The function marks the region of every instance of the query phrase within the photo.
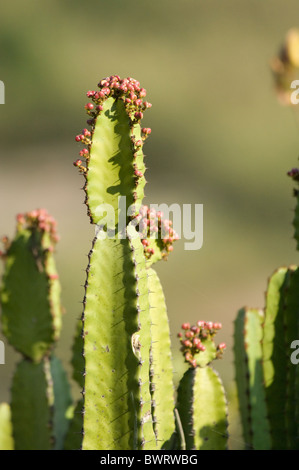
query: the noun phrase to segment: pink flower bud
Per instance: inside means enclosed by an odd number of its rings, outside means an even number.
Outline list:
[[[152,134],[151,133],[151,128],[142,128],[142,133],[146,135]]]
[[[189,330],[190,331],[186,331],[185,336],[187,338],[191,338],[195,335],[194,334],[193,332]]]
[[[83,136],[88,137],[92,136],[91,135],[90,131],[89,130],[85,128],[82,132]]]
[[[135,119],[139,120],[143,118],[143,113],[141,112],[135,112],[134,116],[135,118]]]
[[[92,110],[94,107],[95,106],[91,103],[87,103],[85,106],[85,109],[88,110]]]
[[[86,149],[82,149],[79,153],[80,156],[83,157],[87,157],[88,155],[88,150]]]

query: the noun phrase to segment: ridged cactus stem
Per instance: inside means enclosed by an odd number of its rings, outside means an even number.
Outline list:
[[[99,91],[90,91],[86,94],[92,101],[85,106],[91,130],[85,129],[75,139],[86,146],[80,152],[80,158],[73,163],[85,177],[85,201],[90,222],[96,226],[96,235],[89,255],[82,320],[83,330],[83,352],[85,365],[83,394],[84,398],[83,418],[83,449],[154,449],[164,444],[164,439],[169,439],[169,432],[157,437],[157,427],[162,424],[155,422],[154,404],[150,358],[152,349],[149,278],[148,269],[152,263],[167,256],[172,250],[172,244],[177,238],[170,221],[162,221],[161,214],[152,213],[142,205],[146,180],[143,150],[144,141],[151,132],[151,128],[141,128],[140,123],[145,109],[150,108],[151,104],[143,100],[147,93],[134,78],[121,79],[116,75],[101,80],[98,85]],[[163,240],[148,236],[153,232],[161,236],[162,230],[168,229]]]
[[[70,392],[66,377],[59,360],[54,357],[53,350],[55,343],[59,337],[61,326],[60,286],[54,260],[54,248],[58,239],[55,220],[45,210],[41,209],[17,216],[17,229],[15,237],[11,242],[5,239],[5,252],[1,254],[4,262],[4,272],[1,288],[2,325],[3,331],[11,345],[24,356],[18,364],[13,379],[11,394],[11,417],[15,450],[37,450],[62,449],[64,439],[68,426],[66,411],[71,402]]]
[[[268,421],[264,383],[262,359],[262,323],[264,319],[263,311],[256,309],[244,309],[239,310],[235,323],[234,338],[235,368],[236,372],[236,381],[238,389],[238,394],[240,413],[242,422],[244,442],[247,449],[266,450],[271,448],[270,427]]]
[[[177,408],[184,432],[184,436],[187,450],[197,449],[202,450],[227,450],[228,431],[227,412],[227,403],[224,388],[218,373],[210,366],[211,360],[222,357],[225,346],[223,342],[216,347],[213,338],[221,324],[217,323],[199,321],[197,325],[191,326],[187,323],[182,325],[185,335],[179,334],[185,360],[190,366],[185,373],[179,384],[177,400]]]
[[[151,329],[151,335],[152,341],[150,355],[150,374],[152,402],[152,412],[157,443],[159,448],[167,449],[171,447],[171,440],[175,431],[175,422],[174,413],[175,403],[174,398],[173,369],[171,351],[170,331],[165,300],[161,284],[158,276],[154,269],[148,268],[148,275],[149,294]]]

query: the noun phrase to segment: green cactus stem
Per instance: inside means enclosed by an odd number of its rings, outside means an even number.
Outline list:
[[[287,384],[287,363],[289,359],[286,353],[287,350],[284,338],[284,323],[285,295],[289,280],[289,272],[287,268],[280,268],[273,274],[269,280],[266,298],[266,302],[263,339],[262,344],[264,377],[268,410],[273,448],[287,449],[287,439],[286,432],[281,433],[281,429],[285,429],[285,392]]]
[[[298,286],[298,269],[294,267],[278,269],[270,278],[267,292],[265,312],[264,331],[262,346],[263,350],[263,361],[266,396],[273,448],[280,449],[297,448],[298,444],[297,433],[297,425],[294,412],[296,389],[296,366],[291,363],[289,355],[290,342],[298,338],[298,327],[299,303],[297,298]],[[284,429],[283,436],[280,429]]]
[[[1,302],[3,331],[10,343],[24,356],[18,364],[14,374],[11,392],[11,417],[15,450],[39,450],[62,449],[69,424],[67,413],[72,401],[68,381],[61,363],[53,354],[54,345],[60,334],[61,320],[60,286],[54,260],[54,248],[58,239],[55,220],[43,209],[17,215],[17,229],[15,237],[11,242],[5,239],[5,252],[1,254],[4,264],[4,273],[2,281],[0,298]]]
[[[75,139],[86,146],[74,164],[85,177],[85,200],[90,221],[97,226],[87,269],[84,302],[84,310],[82,315],[85,370],[82,449],[154,449],[170,436],[167,434],[157,437],[158,422],[153,414],[153,393],[150,357],[152,348],[149,279],[147,268],[154,262],[167,256],[172,250],[172,244],[178,238],[169,221],[163,221],[160,215],[150,213],[142,204],[145,187],[143,145],[152,129],[140,127],[143,112],[152,105],[143,99],[147,93],[134,78],[121,79],[116,75],[100,80],[97,91],[90,91],[86,94],[92,101],[85,106],[89,119],[90,130],[84,129]],[[121,198],[125,199],[125,207],[120,204]]]
[[[70,420],[70,424],[64,441],[64,445],[63,450],[80,450],[82,446],[83,419],[83,414],[84,402],[83,398],[77,402],[76,406],[69,410],[68,416]]]
[[[244,308],[239,311],[235,321],[234,334],[234,346],[235,360],[236,380],[238,392],[239,405],[243,431],[244,442],[247,449],[266,450],[271,449],[270,429],[267,414],[266,400],[264,384],[262,357],[262,348],[261,344],[263,332],[262,325],[264,318],[263,311],[256,309],[248,309]]]
[[[225,346],[223,342],[216,347],[213,339],[216,333],[221,327],[220,323],[200,321],[192,327],[187,323],[182,325],[185,335],[179,333],[181,349],[186,362],[190,365],[181,380],[178,388],[177,407],[184,433],[187,450],[197,449],[202,450],[227,450],[228,431],[227,412],[227,403],[223,386],[219,374],[210,366],[211,360],[222,357]]]
[[[52,432],[54,440],[54,450],[60,450],[64,449],[64,443],[70,424],[70,410],[72,406],[72,400],[70,387],[65,370],[64,369],[60,360],[56,357],[52,356],[50,363],[49,377],[51,385],[53,388],[52,415]]]
[[[68,414],[70,421],[68,430],[64,444],[64,450],[78,450],[82,448],[83,428],[83,419],[84,401],[82,397],[75,405],[68,409]],[[73,369],[72,377],[77,383],[80,386],[82,395],[84,394],[84,380],[85,362],[83,354],[83,324],[81,318],[77,321],[76,326],[75,335],[72,348],[72,357],[71,362]]]
[[[289,284],[286,294],[286,306],[284,314],[284,324],[286,351],[288,357],[287,366],[287,381],[286,398],[285,402],[286,406],[286,425],[287,431],[288,449],[295,450],[299,450],[299,435],[298,412],[299,394],[298,371],[298,366],[292,363],[289,356],[289,348],[293,341],[298,339],[299,298],[298,294],[299,280],[299,268],[293,266],[289,268],[290,275]],[[295,414],[294,411],[294,405],[295,407]]]
[[[174,408],[175,408],[172,360],[171,351],[170,331],[164,295],[158,275],[152,268],[148,268],[148,274],[149,298],[150,308],[151,330],[150,375],[152,402],[152,412],[155,432],[159,448],[168,449],[173,445],[171,440],[175,430]]]
[[[139,235],[133,226],[129,224],[127,231],[133,255],[135,270],[135,276],[137,284],[137,290],[138,330],[134,335],[132,340],[133,344],[133,348],[139,360],[138,382],[140,389],[140,402],[141,406],[140,421],[137,425],[141,433],[139,446],[145,450],[156,448],[156,439],[153,426],[152,415],[152,401],[151,397],[150,368],[151,330],[151,322],[149,297],[148,274],[146,268],[146,260],[144,256],[144,250]]]
[[[299,270],[296,266],[278,268],[269,279],[266,295],[266,305],[263,311],[255,309],[240,309],[235,325],[235,350],[236,378],[238,389],[239,401],[245,440],[248,446],[255,449],[298,449],[299,444],[298,439],[297,405],[298,397],[298,378],[295,364],[291,362],[289,353],[291,343],[298,338],[299,298],[298,300]]]
[[[52,399],[51,395],[52,391],[45,368],[45,360],[37,364],[27,360],[22,360],[17,366],[13,379],[11,393],[12,397],[11,406],[13,433],[16,450],[50,450],[53,445],[53,437],[51,431],[51,424],[52,418],[51,409]]]
[[[110,239],[102,240],[95,237],[89,257],[88,277],[86,282],[85,305],[83,318],[84,334],[85,381],[84,402],[84,426],[83,449],[114,449],[119,450],[132,449],[137,443],[137,424],[140,413],[140,406],[138,398],[138,366],[139,362],[132,346],[132,337],[138,330],[137,287],[133,254],[128,239]]]
[[[11,412],[9,404],[5,403],[1,403],[0,406],[0,450],[14,450],[14,443],[12,433]]]
[[[72,377],[78,384],[82,390],[84,387],[84,380],[85,362],[83,354],[84,345],[83,338],[82,333],[83,335],[83,324],[81,318],[76,322],[76,328],[75,335],[72,348],[72,357],[71,362],[73,370]]]
[[[142,149],[144,141],[151,131],[149,128],[141,128],[140,123],[145,109],[152,105],[143,99],[146,95],[146,90],[140,87],[140,83],[130,77],[122,80],[117,75],[105,78],[98,83],[99,91],[90,91],[86,94],[92,101],[85,106],[86,110],[90,117],[87,123],[91,126],[91,130],[83,129],[82,133],[76,136],[76,141],[83,143],[86,147],[79,152],[80,158],[73,163],[85,176],[86,181],[84,186],[88,211],[92,223],[100,224],[102,216],[98,211],[99,205],[108,204],[112,207],[119,218],[123,217],[127,224],[129,220],[128,214],[119,214],[119,197],[126,197],[127,207],[132,206],[132,215],[137,215],[143,199],[146,180],[144,176],[145,168]],[[113,228],[118,225],[112,223]],[[85,161],[84,166],[81,159]]]
[[[83,325],[85,370],[84,407],[84,429],[83,448],[120,449],[138,448],[143,441],[140,433],[141,411],[141,399],[138,383],[139,360],[132,345],[137,338],[138,324],[138,291],[132,247],[127,239],[123,239],[118,222],[121,218],[126,228],[131,216],[137,215],[143,198],[143,189],[145,184],[143,154],[142,149],[145,138],[150,134],[150,129],[141,130],[140,123],[143,111],[152,105],[143,100],[147,92],[132,78],[122,80],[117,76],[111,76],[98,82],[99,91],[90,91],[86,94],[93,101],[85,106],[90,118],[88,122],[92,130],[83,129],[82,134],[76,135],[76,141],[83,143],[86,147],[80,151],[80,157],[85,159],[85,167],[80,159],[73,163],[85,176],[86,203],[91,222],[101,226],[103,213],[99,212],[99,207],[112,206],[112,220],[108,220],[106,227],[107,232],[114,230],[115,239],[100,240],[96,236],[90,257],[84,302]],[[126,197],[125,213],[121,213],[119,197]],[[126,213],[129,205],[131,212]]]
[[[6,249],[2,256],[5,265],[0,295],[2,314],[2,322],[3,332],[12,346],[25,356],[36,362],[40,361],[52,349],[54,342],[58,339],[61,328],[60,286],[53,256],[54,247],[57,240],[56,221],[43,209],[18,215],[17,233],[12,243],[6,242]]]
[[[296,247],[298,251],[299,249],[299,196],[298,198],[299,193],[298,189],[294,187],[293,194],[296,198],[297,202],[295,209],[295,213],[293,221],[294,231],[294,237],[296,241]],[[287,174],[297,185],[298,187],[299,179],[299,169],[297,168],[292,168]]]

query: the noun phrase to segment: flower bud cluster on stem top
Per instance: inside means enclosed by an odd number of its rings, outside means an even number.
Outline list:
[[[30,229],[30,230],[34,229],[42,233],[45,232],[49,233],[51,240],[53,244],[57,243],[59,241],[59,237],[57,233],[57,223],[55,219],[48,213],[46,209],[38,209],[22,214],[18,214],[16,218],[18,223],[18,227],[24,229]]]
[[[25,213],[19,213],[16,217],[18,230],[26,230],[26,229],[39,232],[42,236],[45,232],[49,234],[51,243],[53,246],[48,247],[48,250],[53,251],[54,250],[54,246],[59,240],[59,236],[57,233],[57,222],[52,216],[48,214],[47,210],[42,208],[43,209],[38,209]],[[3,237],[1,240],[4,246],[4,252],[0,251],[0,256],[5,256],[5,252],[7,252],[10,246],[10,243],[7,237]]]
[[[143,116],[143,112],[147,109],[151,108],[152,104],[142,99],[146,97],[146,90],[140,86],[138,81],[130,77],[122,79],[117,75],[112,75],[101,80],[98,84],[99,91],[91,90],[87,92],[87,97],[93,100],[85,105],[86,112],[91,117],[87,120],[87,124],[91,126],[91,131],[85,129],[75,137],[75,141],[82,143],[88,147],[79,152],[80,157],[84,158],[88,161],[92,135],[96,118],[103,110],[103,102],[109,97],[122,100],[124,103],[126,111],[130,119],[132,125],[139,123]],[[142,128],[142,141],[133,142],[137,151],[142,145],[144,140],[151,134],[151,128]],[[79,168],[80,173],[85,173],[87,168],[83,166],[81,159],[77,159],[73,164]],[[140,177],[144,175],[142,175],[137,172],[135,176]]]
[[[162,252],[162,258],[166,258],[168,253],[173,252],[173,243],[180,238],[172,226],[172,221],[167,219],[163,219],[163,213],[145,205],[141,205],[138,215],[133,217],[138,224],[139,232],[144,249],[144,254],[148,260],[155,252],[155,248],[150,244],[150,239],[155,239],[159,240],[161,252]]]
[[[221,323],[212,322],[198,321],[196,325],[190,326],[190,323],[183,323],[181,327],[184,331],[184,336],[182,332],[179,332],[178,335],[181,345],[181,349],[180,349],[184,356],[186,362],[190,364],[194,369],[197,365],[197,362],[195,356],[201,352],[205,352],[208,344],[208,342],[213,342],[213,339],[216,334],[222,327]],[[225,343],[220,343],[216,349],[215,358],[221,358],[224,350],[226,347]]]

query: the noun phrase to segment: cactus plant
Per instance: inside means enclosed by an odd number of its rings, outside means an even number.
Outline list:
[[[259,449],[299,449],[298,409],[299,385],[296,365],[291,362],[289,353],[292,342],[298,338],[299,298],[298,294],[299,278],[299,268],[295,266],[278,268],[269,279],[266,295],[266,304],[264,310],[242,308],[239,312],[235,324],[235,334],[234,338],[236,377],[245,444],[250,448]],[[293,223],[295,230],[295,237],[298,249],[299,244],[298,205],[298,200]],[[294,181],[298,182],[299,169],[294,168],[287,173]],[[298,198],[298,191],[294,190],[294,195]]]
[[[224,343],[220,343],[216,348],[214,341],[214,336],[221,327],[221,323],[198,321],[197,325],[191,326],[188,322],[182,325],[185,335],[179,334],[185,361],[190,365],[179,383],[177,401],[177,409],[180,416],[187,450],[197,449],[202,450],[226,450],[228,437],[227,404],[224,388],[218,373],[210,365],[213,359],[222,357],[223,352],[226,347]]]
[[[72,403],[68,382],[59,360],[54,356],[53,349],[61,328],[60,288],[53,257],[54,245],[57,239],[54,221],[43,209],[19,216],[16,238],[11,244],[7,241],[3,257],[5,268],[1,290],[2,324],[7,338],[24,357],[18,366],[13,380],[11,408],[4,405],[1,412],[5,418],[0,433],[10,432],[7,410],[11,409],[12,443],[7,439],[3,446],[14,446],[18,449],[149,450],[185,448],[225,448],[227,440],[225,395],[219,376],[209,365],[212,360],[222,355],[224,344],[216,348],[212,339],[221,325],[203,322],[196,334],[203,341],[184,357],[192,366],[180,383],[176,406],[169,325],[165,300],[161,284],[153,264],[159,260],[168,258],[178,237],[170,220],[164,219],[162,213],[143,205],[145,178],[143,146],[152,129],[141,127],[142,113],[152,105],[144,100],[146,92],[136,80],[115,75],[101,80],[97,90],[86,93],[91,100],[85,107],[89,117],[90,130],[85,128],[75,139],[84,146],[74,164],[85,177],[84,190],[88,216],[96,231],[88,257],[82,315],[77,324],[72,356],[73,378],[81,387],[82,399]],[[192,400],[186,403],[181,398],[187,395]],[[190,418],[194,426],[190,434]],[[211,404],[208,395],[215,397]],[[29,423],[29,432],[23,432]]]
[[[1,253],[5,266],[1,289],[1,299],[3,331],[11,345],[22,354],[23,358],[18,364],[13,378],[10,407],[14,446],[15,449],[60,449],[63,445],[64,435],[67,431],[68,421],[65,414],[71,400],[69,386],[60,362],[53,353],[54,344],[58,340],[61,328],[60,286],[54,260],[54,248],[57,241],[56,222],[44,209],[17,215],[17,230],[14,240],[4,239],[5,251]]]

